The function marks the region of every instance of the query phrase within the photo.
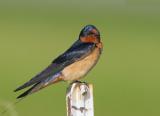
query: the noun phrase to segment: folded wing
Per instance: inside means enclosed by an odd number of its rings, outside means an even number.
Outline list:
[[[93,43],[83,43],[78,40],[65,52],[54,60],[49,66],[40,73],[21,86],[16,89],[15,92],[30,86],[33,85],[29,90],[24,93],[19,97],[26,95],[37,88],[37,91],[39,86],[39,89],[43,88],[43,87],[47,81],[52,80],[58,78],[56,77],[59,77],[54,75],[60,74],[61,71],[67,66],[73,63],[82,59],[92,52],[95,46]]]

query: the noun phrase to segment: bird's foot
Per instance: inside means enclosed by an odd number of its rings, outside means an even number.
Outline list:
[[[74,81],[73,81],[69,84],[78,83],[89,84],[87,82],[83,81],[76,80]]]

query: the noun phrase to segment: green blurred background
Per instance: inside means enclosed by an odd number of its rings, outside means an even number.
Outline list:
[[[67,83],[62,82],[44,89],[41,91],[30,96],[20,103],[15,106],[10,105],[15,101],[16,96],[22,92],[16,93],[12,92],[16,87],[28,80],[44,68],[56,57],[70,46],[77,38],[81,29],[87,24],[94,24],[100,30],[104,48],[103,53],[99,62],[96,66],[87,76],[85,80],[90,83],[93,83],[94,87],[95,116],[160,116],[160,0],[1,0],[0,3],[0,111],[7,107],[10,111],[3,115],[16,116],[66,116],[65,95]]]

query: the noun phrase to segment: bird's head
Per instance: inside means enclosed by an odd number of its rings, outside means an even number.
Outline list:
[[[92,25],[88,25],[86,26],[82,29],[80,33],[79,38],[82,42],[89,43],[99,43],[100,41],[100,33],[96,27]]]

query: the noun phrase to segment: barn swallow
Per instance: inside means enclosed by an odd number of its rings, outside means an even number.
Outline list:
[[[102,47],[102,43],[100,39],[100,33],[96,27],[92,25],[87,25],[82,29],[80,33],[77,41],[67,50],[62,54],[52,61],[52,63],[46,68],[41,72],[24,84],[16,89],[15,92],[23,89],[30,86],[32,87],[17,97],[17,99],[20,98],[22,98],[33,93],[38,91],[43,88],[49,85],[62,81],[71,81],[71,82],[80,80],[83,77],[95,66],[101,54],[103,46]]]

